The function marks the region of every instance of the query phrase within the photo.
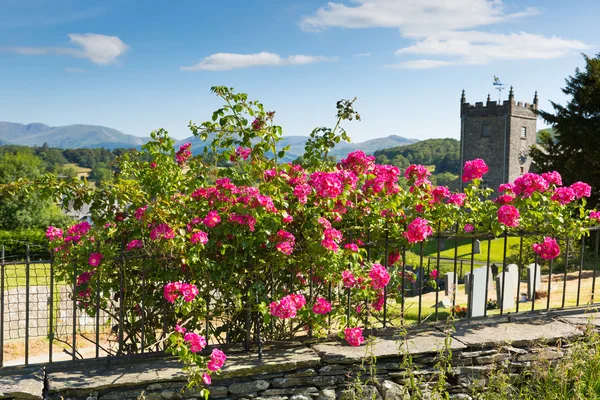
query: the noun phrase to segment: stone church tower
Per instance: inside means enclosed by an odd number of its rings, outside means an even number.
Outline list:
[[[483,159],[489,167],[489,173],[483,177],[483,187],[488,187],[497,190],[500,183],[511,182],[521,175],[530,171],[531,165],[531,159],[528,154],[530,147],[536,143],[536,127],[537,117],[535,112],[538,107],[538,99],[536,91],[532,104],[527,103],[515,102],[513,90],[511,86],[508,100],[500,103],[491,100],[489,94],[485,104],[477,101],[474,105],[467,103],[464,90],[461,97],[461,136],[460,140],[461,166],[465,161],[477,158]],[[463,184],[461,175],[461,189]]]

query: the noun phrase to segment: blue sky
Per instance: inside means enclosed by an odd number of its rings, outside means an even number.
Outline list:
[[[215,85],[227,85],[262,101],[268,110],[277,110],[276,118],[286,135],[307,135],[316,126],[332,126],[337,99],[358,97],[356,107],[364,120],[345,125],[354,142],[393,134],[420,139],[459,136],[459,98],[464,87],[469,102],[484,101],[488,93],[497,98],[491,83],[494,75],[514,87],[516,100],[530,102],[538,89],[541,109],[550,109],[549,99],[563,103],[566,99],[560,91],[566,77],[584,64],[580,53],[598,54],[600,2],[593,0],[568,1],[505,0],[359,0],[247,1],[19,0],[0,0],[0,121],[62,125],[77,123],[103,125],[142,137],[163,126],[176,138],[189,137],[188,121],[203,122],[220,103],[208,90]]]

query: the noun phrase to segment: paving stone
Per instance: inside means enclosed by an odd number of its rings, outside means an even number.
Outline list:
[[[366,357],[374,356],[378,359],[394,357],[395,358],[406,352],[407,346],[409,354],[413,355],[439,352],[445,345],[445,336],[442,332],[436,331],[422,331],[409,334],[407,341],[403,341],[394,337],[376,338],[372,347],[362,346],[356,347],[350,346],[341,342],[331,342],[313,345],[313,349],[320,355],[324,362],[329,363],[354,364],[361,361]],[[456,352],[467,348],[458,341],[452,340],[451,349]]]
[[[458,323],[455,328],[454,338],[472,348],[481,348],[497,346],[508,344],[515,346],[523,346],[532,344],[537,341],[554,342],[560,339],[570,339],[575,337],[582,336],[582,332],[575,327],[569,324],[547,318],[541,318],[539,319],[521,320],[517,322],[502,322],[482,323],[475,321],[469,321]]]
[[[182,394],[180,392],[173,390],[165,390],[161,392],[161,397],[166,400],[179,400],[183,398]]]
[[[336,400],[336,393],[334,389],[324,389],[320,391],[315,399],[316,400]]]
[[[554,349],[542,349],[541,351],[533,353],[521,355],[517,357],[517,361],[521,362],[536,361],[552,360],[557,359],[564,357],[564,353],[562,351],[558,351]]]
[[[346,390],[342,391],[341,396],[341,400],[383,400],[381,395],[377,389],[373,386],[365,385],[367,386],[361,386],[359,390],[351,389]]]
[[[210,392],[210,397],[213,398],[222,398],[227,396],[228,394],[228,388],[224,386],[211,386],[209,390]]]
[[[262,392],[262,395],[267,396],[292,395],[295,394],[306,394],[308,393],[313,394],[318,392],[318,389],[315,387],[301,387],[297,388],[288,388],[268,389]]]
[[[231,384],[228,388],[229,392],[232,394],[238,395],[262,391],[266,389],[270,386],[269,382],[262,380],[257,380],[255,381],[236,383]]]
[[[528,350],[522,349],[507,345],[506,345],[502,347],[502,348],[510,353],[519,354],[528,354],[529,352]]]
[[[379,388],[382,396],[384,400],[410,400],[410,395],[407,388],[400,385],[390,380],[387,380],[382,382]]]
[[[28,370],[12,371],[9,375],[5,373],[0,376],[0,397],[31,399],[42,399],[42,395],[44,390],[44,384],[43,371],[40,369],[26,369]]]
[[[301,394],[297,394],[290,397],[289,396],[289,400],[312,400],[312,397],[309,395]]]
[[[463,352],[460,355],[461,358],[471,358],[485,356],[495,354],[499,352],[496,350],[481,350],[483,351]]]

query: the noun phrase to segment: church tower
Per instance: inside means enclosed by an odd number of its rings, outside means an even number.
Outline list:
[[[464,90],[461,97],[461,133],[460,144],[461,166],[465,161],[477,158],[483,159],[489,167],[489,172],[484,177],[483,186],[497,190],[501,183],[511,182],[525,173],[530,172],[531,160],[528,153],[530,147],[536,143],[536,129],[538,101],[537,91],[531,104],[527,103],[515,102],[513,90],[511,85],[508,100],[500,103],[491,100],[489,94],[485,105],[482,101],[471,104],[467,103]],[[463,184],[461,175],[461,189]]]

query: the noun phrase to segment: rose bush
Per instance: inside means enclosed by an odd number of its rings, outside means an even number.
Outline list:
[[[361,117],[353,110],[353,101],[339,101],[336,128],[319,128],[311,133],[302,165],[279,162],[288,150],[280,146],[283,129],[275,124],[274,112],[266,112],[261,104],[222,86],[212,89],[226,104],[214,112],[210,121],[189,127],[198,140],[174,150],[174,142],[163,129],[155,132],[139,154],[126,154],[119,159],[115,184],[95,192],[79,184],[46,179],[43,183],[47,191],[77,204],[91,203],[94,225],[76,224],[65,233],[50,227],[48,232],[60,277],[75,284],[79,305],[93,316],[97,305],[112,316],[125,347],[119,351],[138,352],[166,339],[162,328],[167,326],[169,349],[186,363],[193,384],[210,384],[210,376],[227,362],[225,354],[216,348],[208,355],[206,347],[229,341],[253,341],[258,333],[252,326],[262,326],[261,337],[268,340],[288,338],[306,330],[317,336],[334,329],[353,346],[363,343],[362,328],[367,314],[381,311],[386,289],[389,301],[400,300],[403,282],[415,279],[411,272],[399,273],[403,252],[436,235],[449,232],[467,237],[484,233],[498,236],[527,231],[539,232],[539,239],[584,235],[591,221],[584,202],[590,191],[581,182],[564,190],[559,175],[525,174],[513,183],[501,186],[498,193],[480,186],[489,167],[480,159],[465,163],[465,191],[458,193],[430,184],[426,167],[412,164],[404,173],[394,166],[375,164],[375,158],[357,150],[336,164],[326,160],[333,145],[348,138],[340,123]],[[557,255],[553,243],[545,241],[535,248],[544,258]],[[372,244],[392,238],[398,247],[390,251]],[[432,287],[437,287],[438,271],[430,277]],[[407,179],[409,190],[400,189],[400,179]],[[193,155],[196,146],[204,146],[201,154]]]

